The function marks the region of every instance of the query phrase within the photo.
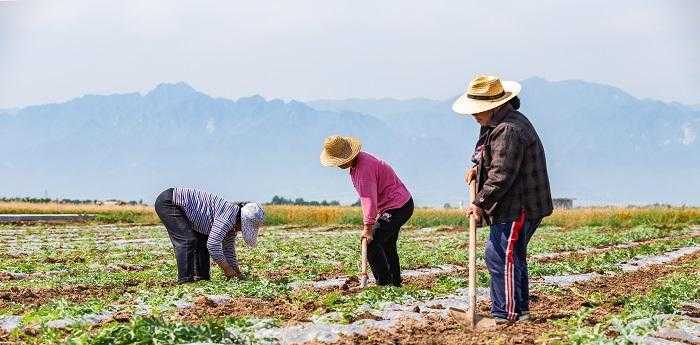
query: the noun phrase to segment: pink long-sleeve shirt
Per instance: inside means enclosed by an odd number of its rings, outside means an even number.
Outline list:
[[[360,152],[357,157],[356,165],[350,169],[350,173],[353,184],[360,198],[363,214],[363,220],[364,224],[374,224],[378,216],[388,210],[402,207],[412,196],[389,164],[365,152]]]

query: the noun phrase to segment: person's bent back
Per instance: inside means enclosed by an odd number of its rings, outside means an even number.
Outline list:
[[[222,269],[226,277],[242,278],[236,256],[235,245],[236,234],[240,231],[246,244],[254,248],[257,242],[258,230],[264,220],[264,211],[257,203],[233,203],[211,193],[189,188],[169,188],[160,194],[155,203],[156,212],[165,226],[174,248],[178,269],[178,282],[183,283],[201,280],[208,280],[210,276],[209,255]]]

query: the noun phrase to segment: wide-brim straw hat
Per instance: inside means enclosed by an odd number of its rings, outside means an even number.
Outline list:
[[[472,80],[469,85],[466,92],[455,101],[452,108],[454,112],[461,114],[475,114],[490,110],[504,104],[514,97],[518,95],[521,90],[521,86],[518,82],[512,81],[501,81],[498,77],[479,75]]]
[[[320,163],[324,166],[338,166],[346,164],[353,160],[358,155],[361,150],[361,143],[359,139],[348,136],[333,135],[326,138],[320,156]]]

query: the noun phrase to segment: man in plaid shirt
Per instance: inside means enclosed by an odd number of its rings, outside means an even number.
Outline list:
[[[529,319],[528,299],[529,295],[526,255],[527,244],[544,217],[550,215],[553,209],[544,150],[536,131],[528,119],[518,110],[520,102],[517,96],[521,86],[516,82],[502,82],[497,77],[479,76],[471,82],[466,93],[455,102],[452,109],[461,114],[470,114],[481,126],[480,134],[472,159],[474,166],[468,170],[465,177],[468,182],[476,178],[477,192],[474,202],[469,206],[468,214],[475,214],[478,220],[484,219],[490,226],[490,235],[486,247],[486,263],[491,275],[491,294],[492,304],[491,313],[498,323]]]

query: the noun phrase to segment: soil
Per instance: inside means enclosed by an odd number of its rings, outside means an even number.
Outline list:
[[[132,317],[133,316],[129,313],[124,311],[120,311],[111,316],[111,319],[108,319],[105,323],[111,320],[122,323],[125,323],[131,321]]]
[[[686,267],[679,267],[684,263],[700,259],[700,253],[696,253],[664,265],[656,265],[634,272],[625,273],[613,276],[604,276],[588,282],[577,283],[557,294],[549,294],[539,291],[534,292],[531,301],[531,320],[507,325],[501,325],[492,330],[474,332],[466,329],[451,319],[441,319],[437,317],[429,317],[419,321],[407,320],[400,323],[396,328],[388,330],[369,330],[367,335],[343,336],[336,344],[493,344],[527,344],[544,343],[540,339],[542,335],[549,334],[552,341],[556,340],[557,329],[552,321],[572,316],[583,307],[594,305],[583,297],[594,292],[607,296],[606,300],[596,308],[586,321],[592,325],[606,320],[607,316],[619,311],[622,307],[622,299],[632,295],[648,293],[652,288],[655,281],[676,272],[693,271],[698,268]],[[487,314],[489,307],[488,303],[482,303],[478,306],[482,314]]]
[[[692,317],[696,318],[700,318],[700,309],[696,306],[688,305],[684,305],[683,304],[682,309],[683,314]]]
[[[130,272],[137,272],[142,271],[148,267],[141,265],[137,265],[125,263],[120,263],[116,264],[108,265],[106,269],[111,272],[121,271]]]
[[[453,233],[464,232],[466,231],[465,228],[461,227],[439,227],[434,230],[440,233]]]
[[[267,300],[252,298],[236,298],[218,305],[202,295],[194,301],[193,306],[179,311],[179,316],[188,322],[198,323],[210,318],[233,316],[248,316],[277,318],[285,320],[287,324],[296,324],[302,322],[310,322],[309,318],[314,312],[323,314],[330,311],[319,303],[312,301],[300,306],[287,299],[281,298],[274,300]],[[325,292],[339,291],[344,295],[351,295],[360,292],[358,278],[354,276],[349,279],[348,284],[340,288],[317,290]],[[416,285],[421,288],[431,288],[435,283],[435,276],[406,278],[404,284]],[[364,319],[379,319],[375,316],[369,313],[356,315],[353,321]],[[452,274],[457,275],[459,271]]]
[[[178,315],[188,322],[196,324],[200,323],[209,318],[224,317],[232,317],[230,316],[242,317],[277,318],[287,320],[287,324],[294,324],[302,322],[308,322],[313,311],[317,309],[317,305],[313,302],[309,302],[301,306],[294,305],[292,302],[284,299],[267,300],[252,298],[236,298],[218,305],[206,297],[203,296],[196,299],[192,307],[180,310]]]
[[[64,264],[67,263],[84,263],[86,258],[75,255],[71,256],[63,257],[47,257],[44,261],[51,264],[60,263]]]
[[[62,298],[75,303],[79,303],[89,299],[103,297],[120,292],[125,293],[135,291],[134,287],[140,283],[136,281],[128,281],[123,284],[107,285],[102,286],[96,285],[80,285],[52,288],[41,288],[13,287],[0,289],[0,308],[6,307],[10,303],[19,304],[25,307],[38,306],[46,303],[58,298]],[[170,286],[176,284],[173,282],[161,282],[148,285],[152,286]]]
[[[5,272],[0,272],[0,281],[5,281],[16,280],[16,279],[12,274]]]

